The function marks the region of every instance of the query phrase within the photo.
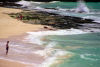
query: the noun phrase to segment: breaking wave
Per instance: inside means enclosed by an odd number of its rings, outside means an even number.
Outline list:
[[[70,29],[64,30],[50,31],[45,31],[31,32],[27,32],[29,35],[25,37],[25,41],[29,42],[30,43],[34,43],[39,45],[43,45],[41,44],[46,43],[40,39],[44,38],[43,37],[43,36],[54,35],[67,35],[80,34],[88,33],[88,31],[84,31],[76,29],[72,29],[74,28]]]

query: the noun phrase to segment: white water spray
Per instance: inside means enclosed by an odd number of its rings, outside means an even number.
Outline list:
[[[84,13],[89,13],[90,12],[89,8],[88,8],[83,0],[79,0],[77,6],[76,10],[75,11],[75,12]]]
[[[18,4],[22,5],[22,7],[27,7],[31,9],[36,7],[40,4],[42,4],[42,2],[39,2],[29,1],[22,0],[15,3]]]

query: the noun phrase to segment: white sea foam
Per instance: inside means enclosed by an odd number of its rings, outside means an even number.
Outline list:
[[[37,6],[35,9],[43,10],[44,8]]]
[[[41,44],[46,43],[41,40],[43,36],[52,35],[67,35],[80,34],[89,33],[87,31],[83,31],[78,29],[65,29],[67,30],[63,30],[49,31],[45,31],[31,32],[27,32],[29,35],[25,37],[25,41],[29,42],[30,43],[34,43],[39,45],[43,45]]]
[[[45,47],[47,48],[51,48],[56,46],[57,42],[51,42]]]
[[[68,10],[66,9],[65,9],[58,7],[56,8],[60,11],[66,12]]]
[[[91,58],[91,56],[94,57],[96,57],[96,55],[90,54],[81,54],[80,56],[81,58],[87,60],[96,61],[99,60],[95,58]]]
[[[52,2],[48,2],[51,3],[56,3],[61,1],[50,1]]]
[[[52,51],[54,51],[53,47],[58,43],[54,42],[51,42],[42,50],[38,50],[34,52],[34,53],[42,56],[46,58],[47,56],[48,58],[49,53],[50,55]]]
[[[22,0],[18,2],[15,3],[22,5],[23,7],[28,6],[32,5],[31,4],[31,2],[30,1],[26,1]]]
[[[100,23],[100,17],[92,16],[86,16],[82,18],[89,19],[93,19],[94,21],[95,22]]]
[[[88,7],[86,5],[84,1],[83,0],[79,0],[78,3],[78,5],[75,11],[78,12],[82,12],[89,13],[90,12]]]
[[[46,48],[43,50],[38,50],[34,52],[34,53],[44,57],[45,58],[47,58],[53,54],[51,53],[55,50],[52,48]]]
[[[22,0],[15,3],[18,4],[22,5],[22,7],[30,7],[33,8],[31,7],[35,8],[32,6],[35,6],[39,4],[42,4],[42,2],[39,2],[29,1]]]
[[[28,34],[41,36],[50,35],[68,35],[79,34],[88,33],[86,32],[78,29],[74,29],[72,28],[70,29],[62,30],[50,31],[44,31],[32,32],[28,32]]]
[[[59,62],[61,60],[57,60],[58,58],[59,57],[64,56],[72,53],[61,50],[58,49],[57,51],[57,49],[51,52],[54,53],[48,57],[39,67],[50,67],[50,65],[57,63],[55,61]]]

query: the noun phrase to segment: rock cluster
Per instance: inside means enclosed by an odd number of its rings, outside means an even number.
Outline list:
[[[56,28],[60,29],[58,28],[63,29],[75,28],[79,28],[78,27],[82,25],[80,24],[89,23],[93,23],[93,20],[89,19],[85,19],[77,17],[67,16],[62,16],[57,14],[51,13],[40,11],[32,11],[34,12],[30,11],[26,11],[19,13],[15,14],[10,14],[11,16],[15,18],[20,14],[23,16],[22,22],[23,21],[25,23],[35,24],[39,24],[51,26],[55,28]]]

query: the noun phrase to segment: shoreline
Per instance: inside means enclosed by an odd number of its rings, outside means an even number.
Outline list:
[[[1,44],[0,47],[2,47],[0,50],[1,51],[3,52],[0,52],[0,67],[2,66],[3,67],[28,67],[26,66],[31,67],[37,67],[37,65],[39,65],[44,61],[44,57],[36,54],[34,53],[36,50],[40,50],[44,49],[42,46],[34,44],[28,43],[23,41],[23,37],[25,36],[20,36],[22,35],[18,36],[14,36],[9,38],[4,39],[0,39]],[[9,47],[10,47],[9,50],[8,55],[5,54],[6,50],[5,52],[6,41],[9,40],[10,40]],[[34,49],[30,52],[30,47],[31,45]],[[10,63],[10,65],[6,65],[5,63],[9,63],[8,64]],[[19,65],[17,66],[12,66],[14,65]],[[31,53],[27,53],[27,51],[29,52]],[[26,48],[23,48],[24,47]]]
[[[44,49],[43,46],[38,45],[25,42],[22,41],[25,36],[29,34],[25,33],[28,32],[44,31],[44,30],[46,31],[50,29],[45,29],[44,26],[45,25],[43,25],[27,24],[22,22],[22,21],[15,19],[9,16],[8,14],[13,13],[18,13],[23,11],[21,9],[17,9],[11,8],[0,7],[0,30],[1,30],[0,33],[0,41],[1,43],[0,47],[3,47],[0,50],[1,51],[3,52],[0,52],[0,57],[3,59],[0,59],[0,67],[28,67],[26,66],[30,67],[34,67],[30,65],[31,63],[34,65],[40,65],[46,58],[44,58],[44,57],[34,53],[36,51],[34,50],[40,50]],[[21,45],[23,47],[30,47],[30,46],[34,47],[33,52],[33,53],[26,54],[28,53],[26,51],[24,54],[23,50],[24,52],[25,50],[22,48],[20,49]],[[10,45],[9,43],[10,49],[8,53],[8,56],[5,56],[5,47],[6,41],[10,40],[8,41],[10,41]],[[24,62],[25,60],[25,63],[28,63],[29,61],[30,64],[26,64],[20,63],[20,62]],[[22,53],[21,56],[19,52],[17,52],[18,50],[23,51],[21,53]],[[48,28],[52,28],[50,27],[48,26]],[[25,48],[26,50],[27,51],[27,48]],[[17,62],[17,61],[21,61],[19,62]],[[7,64],[7,65],[5,64],[6,62]],[[20,46],[20,47],[16,47],[19,46]],[[14,61],[9,61],[12,60]],[[30,51],[29,49],[28,51]],[[36,67],[38,66],[34,66]],[[2,17],[3,16],[5,17]],[[9,64],[11,65],[8,65]]]
[[[40,50],[44,49],[43,46],[38,45],[29,43],[27,42],[22,41],[25,35],[26,37],[27,34],[23,35],[18,36],[20,35],[17,36],[13,36],[8,38],[0,39],[0,43],[1,43],[0,47],[2,47],[0,50],[1,51],[3,52],[0,52],[0,67],[36,67],[42,63],[45,59],[43,56],[38,55],[34,53],[36,50]],[[9,40],[10,42],[9,46],[10,48],[7,56],[5,53],[6,51],[5,52],[6,41]],[[34,49],[29,53],[28,54],[27,51],[29,52],[31,50],[29,49],[30,50],[26,49],[29,48],[30,48],[31,45]],[[24,49],[21,47],[28,47],[26,48]],[[5,64],[6,63],[8,64]]]
[[[49,52],[48,54],[50,53],[54,50],[51,51],[51,47],[47,48],[45,48],[49,46],[47,46],[39,45],[32,43],[32,44],[28,42],[24,42],[22,41],[25,36],[29,34],[26,32],[34,32],[41,31],[45,33],[45,34],[42,35],[49,35],[47,34],[49,30],[50,31],[52,30],[48,29],[44,29],[44,25],[42,25],[28,24],[21,22],[23,21],[18,21],[18,20],[13,18],[8,15],[9,13],[13,13],[13,10],[15,14],[17,9],[18,11],[16,12],[21,12],[20,9],[4,8],[0,7],[1,10],[2,8],[2,11],[0,11],[0,15],[5,16],[4,19],[2,16],[0,20],[2,20],[0,24],[1,28],[0,26],[0,30],[3,30],[0,32],[1,36],[0,34],[0,40],[2,45],[0,45],[2,48],[0,50],[1,51],[3,52],[0,52],[1,55],[0,56],[4,58],[5,58],[5,59],[0,59],[0,62],[2,62],[0,65],[4,64],[5,63],[10,63],[11,65],[15,64],[16,65],[18,64],[19,66],[17,67],[20,67],[21,64],[22,67],[26,67],[27,63],[25,66],[23,63],[19,63],[22,62],[29,63],[31,64],[32,62],[34,66],[34,64],[39,65],[41,65],[43,62],[44,64],[46,59],[48,61],[48,58],[52,58],[51,59],[53,58],[48,56],[48,55],[43,56],[39,55],[38,51],[39,52],[39,51],[42,52],[44,52],[39,54],[47,54],[47,52]],[[10,40],[10,46],[11,50],[10,48],[9,53],[7,57],[5,57],[5,53],[4,55],[5,51],[4,52],[5,48],[5,45],[7,40]],[[56,34],[57,31],[53,31],[50,35],[52,35],[54,33]],[[12,67],[8,65],[6,66],[3,65],[2,67]],[[6,59],[13,60],[15,61],[11,61],[5,60]],[[43,31],[47,31],[47,33],[46,33]],[[49,57],[45,58],[45,56],[47,56]],[[21,61],[17,63],[16,61]],[[33,66],[28,65],[28,66],[33,67]],[[4,20],[7,19],[7,21]],[[83,31],[84,33],[83,29],[81,32]],[[73,32],[68,32],[71,33]],[[55,55],[54,57],[56,57]],[[35,67],[37,67],[36,65]],[[8,13],[5,13],[6,12]],[[59,54],[59,51],[58,52]],[[69,56],[68,57],[69,59]]]
[[[20,55],[21,54],[17,54],[16,51],[12,51],[15,49],[13,48],[12,50],[12,47],[14,47],[13,45],[16,45],[14,44],[13,43],[15,42],[16,43],[17,46],[17,44],[21,43],[22,44],[26,44],[21,41],[20,41],[26,34],[27,36],[26,32],[35,31],[37,31],[43,29],[44,26],[42,25],[38,25],[26,24],[21,21],[18,20],[10,17],[8,14],[11,13],[17,13],[23,11],[20,9],[8,8],[0,7],[0,11],[1,9],[0,14],[0,40],[2,49],[1,47],[0,51],[3,51],[1,52],[0,52],[0,56],[6,58],[4,59],[0,59],[0,67],[25,67],[29,66],[30,67],[34,67],[29,64],[24,64],[19,62],[15,62],[18,60],[19,61],[21,61],[20,59],[22,59],[21,57],[18,59],[17,55],[18,56],[20,56]],[[29,59],[28,60],[29,55],[25,56],[27,57],[26,61],[32,59],[30,60],[34,60],[29,62],[31,62],[35,63],[36,60],[37,63],[35,64],[40,63],[44,60],[42,58],[41,60],[41,56],[37,56],[33,54],[33,55],[35,58],[31,59],[33,57],[31,57],[32,55],[30,56],[31,58]],[[5,56],[5,45],[7,40],[10,40],[11,43],[9,44],[11,49],[8,51],[11,53],[7,55],[9,56]],[[13,61],[10,61],[11,58],[14,61]],[[36,47],[39,49],[40,49],[38,46]],[[8,58],[9,60],[5,60]],[[15,56],[15,59],[16,60],[14,60],[14,58]],[[39,61],[38,58],[40,58],[40,59]],[[16,59],[17,57],[17,60]],[[6,63],[8,64],[5,64]]]

